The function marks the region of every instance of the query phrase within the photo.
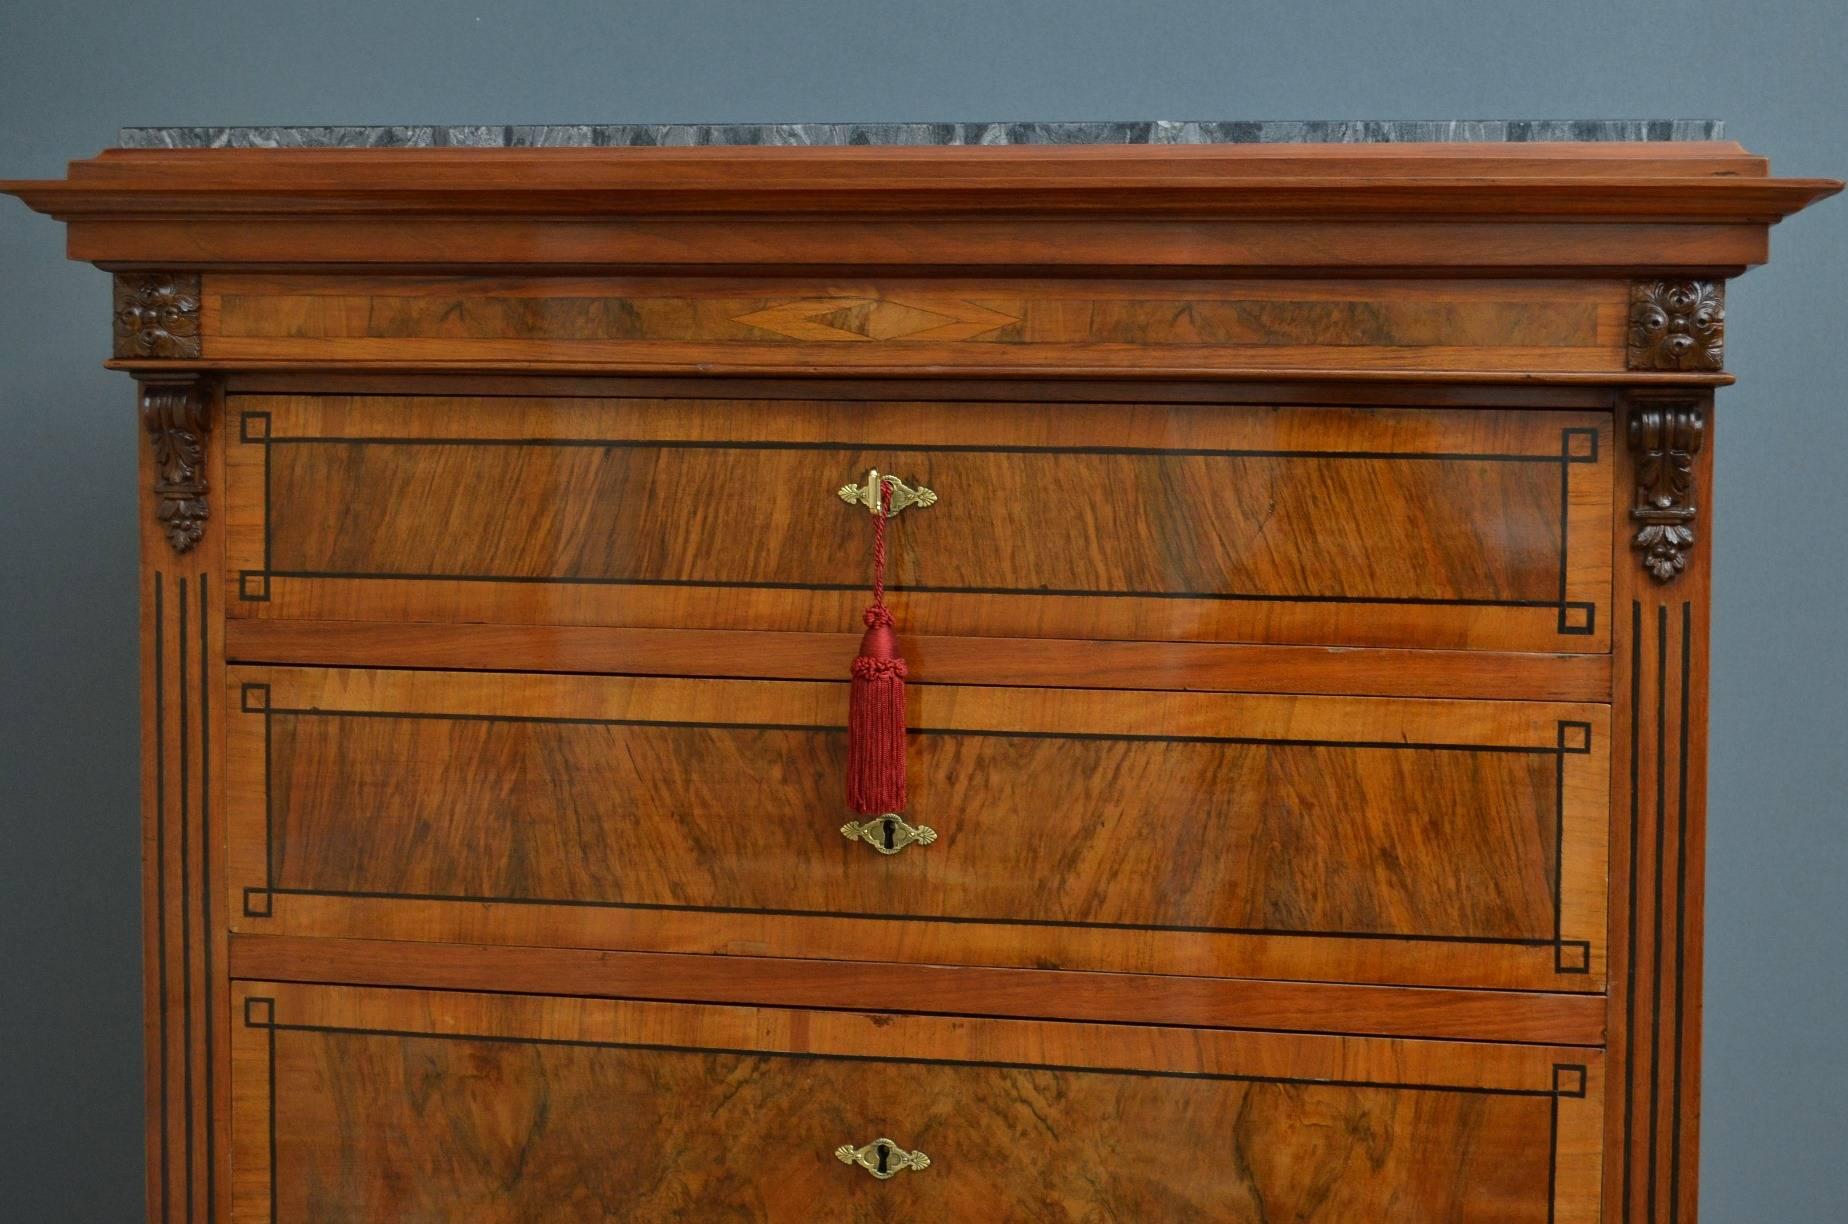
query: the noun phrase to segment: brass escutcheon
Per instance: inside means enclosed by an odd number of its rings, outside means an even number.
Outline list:
[[[930,1158],[920,1151],[906,1151],[890,1140],[882,1137],[858,1148],[845,1144],[835,1150],[835,1157],[846,1165],[857,1165],[879,1180],[887,1180],[906,1168],[920,1172],[930,1166]]]
[[[841,826],[840,833],[850,841],[862,841],[885,855],[892,855],[913,844],[928,846],[938,839],[937,831],[926,825],[911,825],[896,813],[887,813],[872,819],[850,821]]]
[[[890,474],[882,475],[876,468],[868,472],[864,484],[845,484],[836,493],[841,499],[851,505],[862,505],[871,512],[876,511],[878,503],[875,493],[883,480],[886,489],[886,517],[891,517],[910,507],[926,508],[937,502],[937,496],[933,490],[923,486],[911,487],[899,478]]]

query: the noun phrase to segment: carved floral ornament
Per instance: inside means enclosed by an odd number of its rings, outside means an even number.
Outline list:
[[[198,358],[201,354],[200,328],[201,278],[196,274],[136,273],[116,275],[114,286],[114,355],[119,358]]]
[[[1724,283],[1715,281],[1637,281],[1631,285],[1627,363],[1630,369],[1690,371],[1720,371],[1723,367],[1724,313]]]

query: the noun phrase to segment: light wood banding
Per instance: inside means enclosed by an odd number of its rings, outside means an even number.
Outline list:
[[[351,984],[791,1007],[1072,1020],[1553,1045],[1603,1046],[1605,999],[1596,995],[1153,976],[1149,975],[583,949],[376,939],[233,934],[228,947],[233,978],[330,984]]]

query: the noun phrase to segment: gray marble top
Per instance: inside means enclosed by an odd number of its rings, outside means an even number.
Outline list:
[[[1724,124],[1718,120],[1659,120],[1260,121],[1155,121],[1071,123],[679,124],[132,127],[120,129],[121,148],[516,147],[747,146],[1161,144],[1687,141],[1722,139]]]

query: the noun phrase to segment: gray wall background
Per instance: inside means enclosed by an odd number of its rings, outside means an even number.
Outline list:
[[[907,0],[556,0],[346,0],[137,3],[0,2],[0,177],[45,177],[111,143],[119,124],[893,120],[915,119],[1716,117],[1784,174],[1848,174],[1848,6],[1837,0],[1627,2],[1459,0]],[[105,373],[110,292],[105,274],[62,260],[63,228],[9,201],[0,205],[0,595],[0,1169],[0,1215],[23,1222],[132,1220],[140,1209],[142,1180],[136,810],[135,455],[140,438],[129,380]],[[1848,668],[1842,663],[1848,456],[1840,397],[1848,204],[1836,199],[1776,230],[1773,262],[1730,286],[1728,358],[1742,385],[1721,394],[1716,448],[1720,487],[1714,644],[1704,1187],[1707,1220],[1831,1224],[1848,1218],[1843,900],[1848,899]]]

